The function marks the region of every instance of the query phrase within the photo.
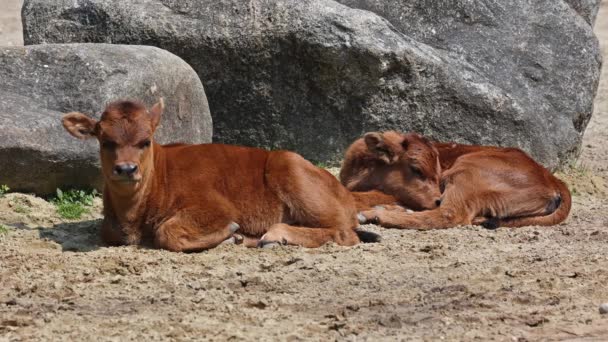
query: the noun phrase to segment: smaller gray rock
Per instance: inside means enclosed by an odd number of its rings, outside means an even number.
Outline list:
[[[600,314],[608,314],[608,303],[604,303],[599,306],[599,310]]]
[[[41,195],[53,193],[56,188],[101,188],[102,181],[98,159],[99,148],[96,141],[80,141],[67,133],[62,126],[61,119],[66,112],[77,111],[99,118],[101,112],[109,102],[125,98],[139,100],[150,106],[163,96],[166,107],[156,139],[162,143],[176,142],[195,143],[211,142],[212,122],[206,97],[201,81],[191,67],[180,58],[166,51],[154,47],[99,44],[50,44],[22,47],[0,48],[0,184],[6,184],[14,191],[35,193]]]

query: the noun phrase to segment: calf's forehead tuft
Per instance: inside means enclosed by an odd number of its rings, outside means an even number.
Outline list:
[[[114,120],[123,119],[134,120],[138,118],[147,113],[147,109],[141,102],[128,100],[123,100],[110,103],[106,108],[101,116],[101,120]]]
[[[142,140],[152,136],[152,129],[147,109],[142,103],[134,101],[117,101],[108,105],[102,115],[101,119],[98,124],[100,129],[101,136],[105,139],[112,140],[120,144],[135,144]]]
[[[407,155],[410,163],[416,166],[428,177],[432,177],[440,172],[438,168],[438,151],[429,140],[417,134],[408,134],[406,138],[408,141]]]

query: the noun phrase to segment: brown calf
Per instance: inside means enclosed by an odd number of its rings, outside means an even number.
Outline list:
[[[375,221],[384,227],[422,229],[445,228],[468,224],[481,224],[489,228],[534,225],[554,225],[566,219],[571,208],[571,195],[565,184],[521,150],[514,148],[464,145],[449,143],[432,143],[417,134],[402,134],[395,132],[373,133],[367,134],[352,145],[347,152],[341,173],[341,180],[349,190],[357,191],[376,189],[395,196],[403,205],[416,209],[432,209],[420,212],[408,213],[394,206],[363,211],[361,219]],[[433,208],[433,198],[438,207]]]
[[[355,230],[358,225],[355,202],[351,194],[328,172],[316,167],[297,154],[286,151],[268,151],[260,149],[218,144],[188,145],[183,144],[161,145],[154,142],[153,134],[160,120],[163,104],[162,100],[149,110],[139,103],[126,101],[112,103],[105,109],[99,122],[81,113],[69,113],[63,117],[63,125],[70,134],[81,139],[96,137],[101,145],[100,154],[105,187],[103,196],[104,214],[102,237],[105,242],[112,245],[150,243],[156,247],[176,251],[198,251],[214,247],[226,240],[241,236],[248,246],[262,246],[273,243],[318,247],[330,241],[347,246],[361,242]]]

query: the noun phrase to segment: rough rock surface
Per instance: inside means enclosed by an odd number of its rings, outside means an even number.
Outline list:
[[[98,157],[98,143],[94,140],[83,142],[72,137],[63,129],[60,119],[65,112],[79,111],[98,118],[106,104],[120,98],[140,99],[150,106],[160,97],[164,97],[167,106],[157,137],[160,142],[181,141],[195,143],[210,142],[212,125],[204,89],[195,72],[180,58],[155,47],[109,45],[105,44],[71,44],[67,45],[46,45],[22,47],[0,48],[0,160],[5,161],[0,164],[0,184],[8,184],[12,190],[46,194],[54,192],[57,187],[101,187]]]
[[[600,6],[602,0],[564,0],[568,4],[584,18],[588,23],[592,25],[595,23],[596,19]]]
[[[518,109],[508,114],[523,115],[524,124],[519,128],[515,121],[499,128],[518,136],[522,144],[551,166],[555,165],[554,161],[541,157],[546,153],[553,156],[555,152],[563,162],[571,152],[577,153],[582,135],[591,115],[599,78],[601,62],[599,46],[589,23],[593,21],[599,8],[599,0],[570,0],[566,1],[546,0],[535,1],[455,0],[444,1],[424,0],[403,1],[393,0],[337,0],[345,5],[373,12],[387,19],[402,33],[438,50],[445,51],[453,58],[466,61],[492,86],[498,88]],[[502,104],[496,103],[496,107],[487,108],[489,120],[495,120],[494,114]],[[538,145],[525,146],[525,139],[540,140]],[[471,120],[466,113],[459,113],[465,123]],[[461,130],[457,129],[455,139],[462,135]],[[509,139],[496,142],[511,144]]]
[[[327,0],[288,1],[190,0],[86,0],[26,0],[23,9],[25,44],[53,42],[102,42],[155,45],[177,54],[193,66],[205,84],[214,118],[214,137],[217,141],[295,150],[314,161],[340,160],[343,149],[354,139],[366,131],[381,129],[415,130],[441,140],[454,140],[459,142],[519,146],[550,167],[566,162],[579,152],[582,134],[590,118],[601,62],[597,41],[588,22],[570,6],[577,3],[582,11],[593,8],[580,1],[543,0],[531,2],[522,0],[430,1],[341,0],[344,4],[368,10],[359,10]]]

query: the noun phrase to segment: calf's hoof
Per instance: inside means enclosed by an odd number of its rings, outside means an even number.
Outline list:
[[[228,226],[229,229],[231,233],[234,233],[240,229],[240,225],[235,222],[231,222]]]
[[[234,234],[234,235],[225,240],[220,244],[224,245],[226,244],[233,245],[231,244],[238,245],[242,244],[244,240],[243,236],[242,236],[238,234]]]
[[[285,245],[277,242],[264,242],[260,241],[258,244],[258,248],[262,248],[266,249],[269,248],[273,248],[275,247]]]
[[[360,224],[378,224],[380,220],[378,216],[377,215],[376,210],[371,210],[373,211],[367,211],[365,215],[363,212],[358,213],[357,216],[358,220]]]
[[[490,217],[492,218],[487,218],[487,220],[481,223],[481,226],[487,229],[492,230],[496,230],[500,225],[500,221],[499,219],[495,217]]]
[[[287,245],[287,241],[284,239],[280,240],[282,241],[277,241],[265,240],[263,236],[258,243],[257,246],[259,248],[271,248],[279,246]]]
[[[279,229],[275,229],[269,231],[260,238],[257,245],[258,248],[270,248],[275,247],[281,245],[287,245],[288,242]]]

